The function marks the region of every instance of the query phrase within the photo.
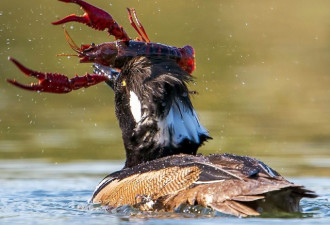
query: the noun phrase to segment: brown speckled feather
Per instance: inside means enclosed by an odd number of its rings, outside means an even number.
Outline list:
[[[195,181],[199,178],[200,170],[198,167],[194,166],[181,168],[176,166],[140,174],[138,173],[130,176],[124,179],[115,179],[105,187],[94,197],[93,201],[114,207],[125,205],[134,205],[140,203],[141,199],[146,198],[154,200],[158,199],[160,197],[176,193],[187,188]]]
[[[205,207],[209,207],[220,212],[237,216],[253,216],[258,215],[262,212],[276,211],[295,212],[299,210],[299,202],[302,197],[315,197],[314,193],[307,190],[286,180],[275,171],[256,159],[228,154],[218,155],[202,156],[180,155],[170,156],[144,163],[134,167],[121,170],[110,175],[103,180],[95,192],[92,201],[113,207],[128,205],[138,206],[143,210],[158,210],[173,211],[184,205],[200,205]]]

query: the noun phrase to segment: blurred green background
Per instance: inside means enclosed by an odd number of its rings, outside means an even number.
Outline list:
[[[184,1],[162,0],[153,1],[139,0],[88,0],[93,4],[109,12],[126,30],[131,37],[138,36],[128,23],[126,7],[135,7],[151,41],[179,47],[189,44],[196,49],[197,70],[193,74],[197,80],[190,88],[200,93],[193,97],[193,102],[202,122],[214,139],[201,148],[199,152],[205,154],[227,152],[257,157],[284,175],[299,176],[330,176],[330,1],[325,0],[303,1],[294,0],[290,1],[250,1],[188,0]],[[0,0],[0,159],[18,159],[43,158],[53,161],[124,159],[125,156],[119,127],[114,114],[114,97],[111,89],[104,84],[62,95],[29,92],[13,87],[6,82],[6,78],[15,78],[24,83],[35,82],[32,78],[25,78],[15,66],[7,60],[8,56],[14,57],[28,67],[39,71],[64,73],[70,77],[92,71],[91,64],[79,64],[77,58],[55,57],[59,53],[73,53],[66,42],[61,26],[54,26],[49,23],[72,13],[83,14],[77,5],[58,2],[54,0]],[[98,32],[78,23],[70,23],[65,25],[75,42],[87,44],[113,41],[113,37],[108,37],[106,32]]]

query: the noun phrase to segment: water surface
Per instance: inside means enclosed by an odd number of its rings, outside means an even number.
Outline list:
[[[161,224],[161,225],[177,223],[182,224],[189,222],[189,224],[276,224],[280,222],[287,224],[295,224],[298,222],[302,224],[328,224],[330,220],[330,184],[329,179],[307,177],[290,179],[298,184],[303,184],[307,187],[315,191],[321,196],[315,199],[306,199],[302,200],[302,204],[303,213],[300,215],[291,215],[292,219],[282,218],[256,218],[240,219],[216,214],[206,215],[202,213],[180,214],[150,214],[144,213],[125,207],[110,212],[104,209],[87,204],[87,200],[91,197],[94,188],[98,183],[108,172],[112,172],[121,168],[123,162],[112,161],[110,162],[86,162],[64,163],[50,163],[45,161],[35,160],[15,160],[13,161],[1,161],[0,166],[1,173],[0,176],[0,191],[1,195],[0,206],[0,224],[80,224],[84,223],[95,224],[134,224],[138,223],[149,224]]]

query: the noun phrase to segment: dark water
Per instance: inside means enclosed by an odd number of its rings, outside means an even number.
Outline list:
[[[189,86],[200,93],[193,97],[193,102],[203,124],[210,132],[214,139],[200,149],[203,154],[227,152],[257,157],[284,175],[289,176],[323,195],[319,199],[303,202],[304,211],[314,213],[310,218],[289,220],[289,222],[311,223],[328,221],[330,173],[330,83],[329,66],[330,54],[329,1],[217,1],[190,0],[186,1],[90,0],[90,2],[110,12],[132,37],[137,36],[128,23],[125,7],[135,7],[152,41],[180,47],[190,43],[196,50],[197,69],[193,74],[197,81]],[[66,74],[70,77],[92,71],[90,64],[79,64],[74,57],[55,57],[59,53],[73,53],[64,38],[63,29],[49,23],[72,13],[81,14],[79,7],[53,0],[0,0],[0,169],[1,178],[0,189],[1,211],[0,221],[30,223],[40,222],[79,223],[86,219],[102,222],[104,218],[115,223],[120,223],[133,220],[137,223],[156,223],[155,219],[145,220],[125,215],[115,215],[87,208],[86,201],[97,183],[106,173],[114,170],[108,161],[125,157],[119,128],[114,115],[113,96],[111,89],[104,84],[63,95],[27,92],[13,87],[6,82],[6,78],[17,78],[20,82],[29,83],[35,80],[26,78],[7,60],[8,56],[14,57],[32,69]],[[79,24],[73,23],[65,26],[76,43],[100,43],[114,40],[104,32],[99,32]],[[232,218],[188,220],[192,223],[263,223],[263,219],[236,220]],[[276,223],[283,220],[269,219],[266,224]],[[173,223],[172,219],[163,219],[162,224]],[[176,223],[185,223],[182,217]]]

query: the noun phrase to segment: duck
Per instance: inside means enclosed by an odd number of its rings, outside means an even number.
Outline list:
[[[197,153],[198,149],[208,141],[212,139],[208,131],[201,123],[191,101],[191,96],[195,93],[187,88],[188,83],[193,81],[193,77],[179,66],[174,59],[154,56],[142,56],[132,58],[118,71],[104,65],[94,64],[94,72],[109,77],[107,84],[114,90],[115,112],[122,134],[122,138],[126,154],[125,168],[107,175],[97,186],[90,200],[90,203],[115,208],[128,205],[144,211],[167,212],[174,212],[185,206],[201,206],[220,213],[239,217],[258,216],[265,213],[282,212],[300,212],[300,200],[304,197],[313,198],[318,197],[314,192],[287,180],[274,170],[262,162],[251,157],[225,153],[205,156]]]

